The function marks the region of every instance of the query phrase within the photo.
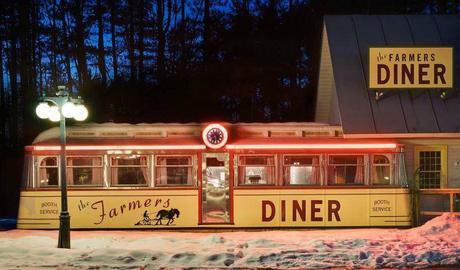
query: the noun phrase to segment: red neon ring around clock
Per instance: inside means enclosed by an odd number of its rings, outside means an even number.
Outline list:
[[[217,149],[223,147],[227,142],[228,137],[228,133],[226,129],[222,125],[218,124],[210,124],[203,130],[202,135],[203,142],[207,145],[206,146],[212,149]],[[216,129],[222,133],[222,138],[219,143],[215,143],[211,142],[208,138],[208,134],[212,129]]]

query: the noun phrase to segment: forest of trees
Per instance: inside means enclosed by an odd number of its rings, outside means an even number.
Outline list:
[[[6,156],[21,159],[23,146],[30,143],[39,132],[55,124],[36,118],[34,110],[40,95],[54,95],[57,85],[66,85],[74,94],[84,97],[90,112],[90,122],[180,122],[218,120],[235,122],[292,121],[311,121],[318,73],[322,19],[324,14],[374,14],[407,13],[450,14],[459,13],[459,0],[419,1],[377,0],[131,0],[13,0],[0,2],[0,150],[2,157],[0,172],[1,187],[14,176],[14,186],[19,179],[18,174],[5,172]]]

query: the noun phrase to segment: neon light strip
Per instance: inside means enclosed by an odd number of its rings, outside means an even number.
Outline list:
[[[272,144],[263,144],[241,145],[227,145],[226,149],[393,149],[397,147],[397,144],[393,143],[388,143],[384,144]],[[185,150],[201,150],[206,149],[206,145],[77,145],[67,145],[65,150],[172,150],[176,149]],[[32,148],[36,151],[59,151],[61,146],[35,146]]]
[[[272,145],[268,144],[263,144],[241,145],[227,145],[226,148],[229,149],[393,149],[397,147],[397,144],[393,143],[377,143],[375,144],[276,144]]]
[[[206,145],[77,145],[67,145],[65,150],[172,150],[176,149],[187,150],[195,150],[206,149]],[[33,146],[34,151],[58,151],[62,148],[59,146]]]

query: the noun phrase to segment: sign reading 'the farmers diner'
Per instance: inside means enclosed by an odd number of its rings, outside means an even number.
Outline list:
[[[404,47],[385,47],[377,48],[369,48],[369,88],[385,89],[420,88],[453,88],[453,51],[451,47],[418,47],[414,48]]]

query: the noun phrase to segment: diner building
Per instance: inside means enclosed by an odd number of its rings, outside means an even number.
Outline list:
[[[457,84],[460,80],[460,16],[396,15],[337,15],[324,17],[315,118],[313,123],[157,123],[151,124],[89,123],[67,127],[66,162],[60,162],[59,127],[44,131],[25,149],[26,154],[18,217],[18,229],[44,229],[57,228],[59,224],[61,173],[65,168],[68,188],[68,203],[72,228],[88,229],[127,228],[194,228],[359,227],[398,227],[415,225],[444,212],[460,212],[460,92]]]

